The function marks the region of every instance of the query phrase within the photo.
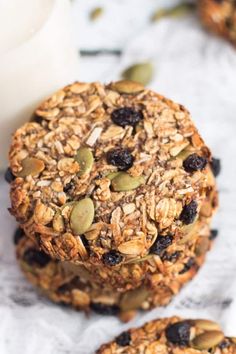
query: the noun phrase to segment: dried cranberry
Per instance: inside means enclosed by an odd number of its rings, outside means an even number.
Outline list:
[[[183,162],[183,166],[185,170],[186,171],[191,173],[199,170],[203,170],[206,166],[207,162],[207,159],[198,155],[196,153],[189,155]]]
[[[118,149],[113,149],[109,151],[108,152],[106,156],[107,160],[108,163],[113,165],[117,167],[120,170],[125,171],[132,167],[134,160],[134,158],[128,149],[116,148]]]
[[[102,258],[103,262],[105,265],[114,266],[122,262],[123,258],[123,257],[119,252],[115,250],[112,250],[108,252],[104,254],[103,254]]]
[[[165,332],[167,340],[172,343],[178,345],[182,346],[186,346],[189,344],[190,338],[190,331],[191,327],[190,323],[186,321],[181,321],[183,322],[178,322],[170,325],[167,327]]]
[[[131,341],[131,336],[129,331],[127,331],[122,333],[115,339],[117,340],[115,340],[118,345],[124,347],[129,345]]]
[[[24,231],[20,228],[17,228],[14,234],[13,239],[14,244],[17,245],[21,239],[22,239],[24,235]]]
[[[218,235],[218,230],[216,229],[212,229],[210,233],[210,235],[209,239],[212,240],[216,239]]]
[[[118,314],[120,310],[118,306],[116,305],[108,305],[100,303],[91,303],[90,308],[95,312],[102,315],[116,315]]]
[[[171,245],[173,240],[173,236],[169,234],[165,236],[163,236],[159,235],[156,240],[155,242],[150,249],[150,253],[153,254],[159,255],[160,256],[167,247]]]
[[[6,181],[6,182],[10,183],[14,181],[15,179],[15,177],[12,172],[10,168],[11,167],[8,167],[5,173],[4,177]]]
[[[213,173],[216,178],[220,173],[221,169],[221,163],[220,159],[215,158],[213,157],[210,163],[210,166]]]
[[[183,274],[189,271],[196,263],[194,258],[189,258],[189,260],[185,263],[183,268],[179,273],[179,274]]]
[[[39,251],[32,248],[30,248],[26,250],[23,256],[23,260],[30,265],[34,265],[38,266],[42,268],[46,266],[50,261],[51,260],[49,256],[42,251]]]
[[[143,115],[142,111],[138,111],[132,108],[128,107],[122,107],[124,108],[119,108],[113,111],[111,115],[112,122],[120,126],[124,127],[127,125],[135,126],[138,123],[143,119]]]
[[[184,206],[182,211],[180,215],[180,219],[183,223],[187,225],[193,223],[196,217],[197,213],[197,209],[198,205],[197,205],[196,201],[193,200],[188,204]]]

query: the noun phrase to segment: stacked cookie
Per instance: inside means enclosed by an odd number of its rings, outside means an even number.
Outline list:
[[[147,309],[161,305],[166,305],[185,283],[192,279],[203,262],[214,236],[210,231],[210,223],[217,205],[217,195],[214,175],[218,173],[219,166],[200,136],[185,108],[131,81],[120,81],[106,85],[95,83],[75,83],[57,92],[37,109],[32,121],[19,128],[13,136],[10,152],[11,211],[22,228],[16,233],[17,255],[21,266],[28,279],[55,301],[70,304],[79,309],[87,310],[92,309],[101,314],[119,314],[124,321],[130,319],[137,309]]]
[[[236,2],[233,0],[199,0],[198,3],[199,7],[199,11],[200,17],[204,25],[211,31],[222,37],[224,37],[235,45],[236,45]]]

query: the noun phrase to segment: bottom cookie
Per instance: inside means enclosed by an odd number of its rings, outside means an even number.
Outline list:
[[[199,320],[184,320],[178,317],[171,317],[173,318],[155,320],[146,324],[139,328],[129,330],[121,334],[113,341],[107,344],[104,344],[97,352],[97,354],[133,354],[137,353],[154,354],[195,354],[206,353],[217,354],[236,354],[236,338],[229,338],[224,335],[220,327],[217,323],[207,320],[197,319]]]
[[[147,282],[135,289],[124,292],[115,291],[107,288],[101,282],[99,285],[89,280],[86,272],[78,274],[76,264],[65,262],[60,262],[53,260],[42,251],[38,250],[32,240],[28,239],[21,231],[18,231],[18,237],[14,240],[17,244],[16,249],[17,257],[21,267],[26,277],[32,284],[36,285],[39,290],[53,301],[57,303],[61,303],[70,305],[79,310],[83,310],[87,312],[91,310],[103,315],[118,315],[124,322],[132,319],[137,309],[147,310],[154,307],[167,305],[171,300],[173,296],[179,292],[182,286],[193,278],[204,261],[207,252],[212,241],[208,238],[209,232],[209,227],[206,227],[206,236],[201,236],[207,240],[208,246],[203,248],[200,252],[193,253],[194,257],[183,259],[184,268],[179,270],[179,272],[168,277],[168,281],[160,281],[160,277],[166,274],[157,274],[156,281]]]

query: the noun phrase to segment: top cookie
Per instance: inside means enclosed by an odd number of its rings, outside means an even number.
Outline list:
[[[236,46],[236,4],[235,0],[198,0],[199,7],[199,11],[201,19],[204,25],[210,30],[223,37],[224,37],[230,41]]]
[[[209,167],[211,155],[190,118],[189,112],[181,105],[175,103],[133,82],[123,81],[104,85],[97,83],[74,83],[57,92],[37,109],[33,121],[26,124],[15,132],[9,154],[11,170],[16,178],[11,184],[11,212],[29,237],[35,240],[49,255],[58,259],[114,266],[146,255],[154,249],[157,236],[166,236],[172,240],[178,240],[188,227],[196,220],[207,195],[214,189],[215,182]]]

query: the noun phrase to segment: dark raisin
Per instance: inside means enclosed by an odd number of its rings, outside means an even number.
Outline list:
[[[30,248],[26,250],[23,256],[23,260],[28,264],[33,266],[34,265],[38,266],[42,268],[46,266],[50,261],[51,260],[49,256],[42,251],[39,251],[32,248]]]
[[[43,117],[40,116],[36,114],[35,113],[32,119],[33,121],[39,124],[41,124],[43,120]]]
[[[150,249],[150,251],[149,253],[158,255],[160,256],[167,247],[171,245],[173,240],[173,236],[168,234],[169,235],[163,236],[159,235],[156,240],[155,242]]]
[[[180,215],[180,219],[184,224],[188,225],[194,222],[195,219],[197,214],[197,209],[198,205],[197,205],[196,201],[193,200],[188,204],[184,206],[182,211]]]
[[[210,233],[209,239],[212,240],[216,239],[218,235],[218,230],[216,229],[212,229]]]
[[[223,340],[218,346],[220,350],[222,350],[230,346],[230,342],[226,340]]]
[[[195,266],[196,263],[194,258],[189,258],[189,260],[185,263],[183,268],[179,273],[179,274],[183,274],[187,272],[194,266]]]
[[[74,184],[72,181],[70,182],[69,183],[65,185],[63,189],[64,193],[68,193],[69,192],[73,189],[74,185]]]
[[[181,254],[181,252],[180,251],[176,251],[174,252],[169,254],[168,252],[164,252],[163,257],[162,255],[162,260],[164,261],[168,261],[173,263],[177,261]]]
[[[172,343],[178,345],[182,346],[186,346],[189,345],[190,337],[190,331],[191,327],[190,323],[186,321],[181,321],[183,322],[178,322],[174,324],[172,324],[167,327],[165,332],[167,340]]]
[[[105,265],[114,266],[122,262],[123,258],[123,257],[119,252],[115,250],[112,250],[108,252],[104,254],[103,254],[102,258],[103,262]]]
[[[22,239],[24,235],[24,231],[20,228],[17,228],[14,234],[13,239],[14,244],[17,245],[21,239]]]
[[[84,246],[88,252],[90,251],[89,244],[89,243],[85,236],[83,235],[80,236],[82,242]]]
[[[113,165],[117,167],[119,170],[124,171],[128,170],[131,166],[132,167],[134,160],[134,158],[128,149],[116,148],[118,149],[113,149],[109,151],[108,152],[106,156],[107,160],[108,163]]]
[[[90,308],[95,312],[102,315],[116,315],[118,314],[120,310],[118,306],[116,305],[107,305],[100,303],[91,303]]]
[[[213,173],[216,178],[220,173],[221,171],[221,163],[220,159],[215,158],[213,157],[210,163],[210,166]]]
[[[112,122],[122,127],[124,127],[127,125],[135,126],[136,125],[143,119],[143,115],[142,111],[138,111],[132,108],[128,107],[122,107],[124,108],[119,108],[113,111],[111,115]]]
[[[124,347],[129,345],[131,341],[131,336],[129,331],[127,331],[122,333],[115,339],[117,340],[115,340],[118,345]]]
[[[186,171],[191,173],[192,172],[199,171],[197,170],[202,170],[206,167],[207,163],[207,159],[198,155],[194,153],[194,154],[189,155],[183,162],[183,166],[185,170]]]
[[[14,181],[15,179],[15,177],[12,172],[10,168],[11,167],[8,167],[5,173],[4,177],[6,182],[10,183]]]

